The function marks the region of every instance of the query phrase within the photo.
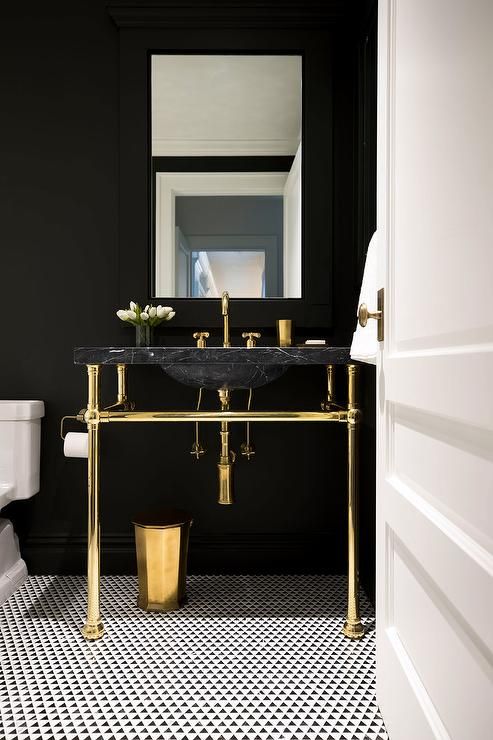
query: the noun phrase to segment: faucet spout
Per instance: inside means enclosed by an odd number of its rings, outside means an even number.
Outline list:
[[[223,320],[224,330],[223,347],[230,347],[229,320],[229,301],[230,299],[228,291],[224,291],[222,295],[222,301],[221,303]]]

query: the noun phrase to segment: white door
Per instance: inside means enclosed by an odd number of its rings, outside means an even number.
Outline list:
[[[493,263],[493,0],[379,0],[378,225],[380,236],[380,284],[385,286],[385,333],[378,364],[377,585],[377,696],[391,740],[486,740],[493,737]]]

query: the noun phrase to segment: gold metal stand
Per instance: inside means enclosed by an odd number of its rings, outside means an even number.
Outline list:
[[[360,639],[364,634],[364,628],[360,619],[359,602],[359,580],[358,547],[359,532],[358,525],[358,492],[357,487],[358,477],[357,473],[358,461],[358,441],[360,417],[360,412],[357,405],[357,381],[359,369],[358,365],[347,365],[348,379],[348,407],[347,420],[348,442],[348,608],[346,621],[343,630],[344,635],[351,639]]]
[[[87,617],[82,632],[83,636],[89,640],[99,639],[103,634],[104,630],[100,615],[100,534],[99,511],[100,467],[100,418],[100,365],[88,365],[88,402],[85,417],[88,434],[88,544],[87,567]]]
[[[88,400],[87,409],[75,418],[87,424],[88,438],[88,503],[87,618],[81,633],[87,640],[99,639],[105,631],[100,616],[100,526],[99,519],[100,457],[100,424],[114,422],[221,422],[222,454],[220,464],[224,463],[229,483],[223,487],[222,503],[232,503],[232,461],[229,449],[229,422],[346,422],[348,434],[348,612],[343,631],[345,636],[352,639],[358,639],[365,635],[359,612],[358,553],[358,510],[357,492],[358,436],[361,413],[357,404],[357,384],[359,367],[353,364],[347,365],[348,381],[348,397],[347,410],[334,404],[334,366],[327,367],[327,399],[323,402],[321,411],[229,411],[229,395],[222,398],[222,411],[130,411],[126,390],[126,366],[117,365],[118,389],[117,405],[124,410],[100,409],[100,365],[87,365],[88,379]]]

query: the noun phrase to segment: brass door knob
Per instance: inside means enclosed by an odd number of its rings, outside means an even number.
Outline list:
[[[205,348],[206,346],[206,339],[210,336],[209,332],[196,332],[193,334],[193,338],[197,340],[197,347],[201,348]]]
[[[380,311],[371,312],[365,303],[363,303],[359,306],[358,313],[358,317],[359,323],[362,327],[366,327],[368,319],[374,319],[378,320],[381,318],[382,312]]]
[[[377,303],[378,309],[375,311],[370,311],[365,303],[360,304],[358,311],[358,320],[361,327],[366,327],[369,318],[377,320],[378,327],[377,332],[377,337],[378,341],[383,341],[384,337],[384,290],[382,287],[377,293]]]
[[[247,341],[246,345],[248,348],[252,348],[256,346],[256,339],[260,338],[261,334],[258,332],[243,332],[242,334],[242,338],[247,339]]]

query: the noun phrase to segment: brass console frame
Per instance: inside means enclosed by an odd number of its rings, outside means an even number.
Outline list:
[[[229,423],[244,422],[334,422],[345,423],[347,428],[348,455],[347,478],[348,500],[348,573],[347,616],[343,629],[344,635],[351,639],[360,639],[364,634],[364,628],[360,618],[359,601],[358,546],[358,442],[361,414],[357,399],[359,365],[347,364],[348,386],[347,408],[332,407],[334,369],[332,365],[327,366],[329,382],[328,403],[322,411],[145,411],[128,410],[125,366],[118,364],[118,400],[116,406],[123,406],[123,410],[101,409],[100,392],[101,364],[87,364],[88,398],[87,408],[76,417],[87,425],[88,439],[88,539],[87,562],[87,617],[81,633],[88,640],[98,640],[104,633],[100,610],[100,525],[99,510],[100,488],[100,442],[101,424],[119,422],[219,422],[224,431]]]

